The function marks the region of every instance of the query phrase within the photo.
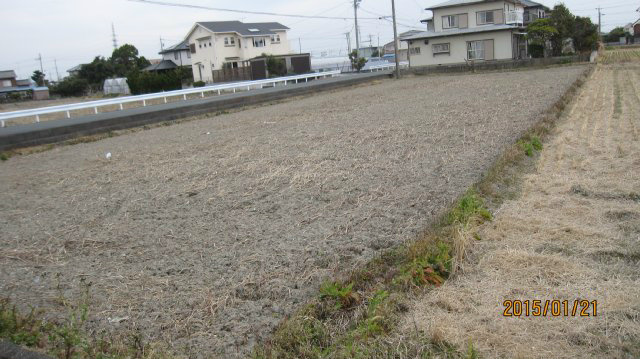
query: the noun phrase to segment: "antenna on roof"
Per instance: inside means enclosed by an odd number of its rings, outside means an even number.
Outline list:
[[[117,41],[116,33],[115,32],[115,28],[113,22],[112,23],[112,38],[114,50],[118,48]]]

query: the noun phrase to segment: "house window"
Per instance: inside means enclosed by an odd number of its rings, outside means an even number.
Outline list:
[[[187,58],[190,59],[191,57],[191,52],[187,52]],[[194,48],[194,53],[195,51],[195,46]]]
[[[450,52],[450,44],[448,43],[443,43],[439,44],[433,44],[433,46],[432,50],[434,55],[437,54],[451,53]]]
[[[202,44],[199,44],[199,48],[202,48]]]
[[[458,22],[458,16],[456,15],[451,15],[447,16],[443,16],[442,19],[442,28],[444,29],[457,28],[459,27]]]
[[[480,25],[493,24],[494,22],[494,11],[480,11],[482,12],[477,12],[477,24]]]
[[[177,60],[179,59],[179,52],[175,52],[174,55],[174,59]]]
[[[230,44],[233,46],[235,46],[235,37],[231,37],[230,40]]]
[[[189,56],[189,58],[191,53],[196,53],[196,49],[195,44],[191,44],[189,45],[190,49]]]
[[[280,43],[281,39],[280,41],[280,35],[278,34],[274,35],[271,35],[271,43]]]
[[[265,47],[265,38],[253,38],[253,43],[254,47]]]
[[[468,58],[470,60],[483,60],[485,57],[485,52],[484,41],[470,41],[472,42],[467,42]]]
[[[412,47],[414,48],[410,48],[409,51],[410,55],[419,55],[421,52],[421,48],[419,47]]]
[[[230,38],[226,37],[224,39],[224,44],[225,46],[229,46],[229,39]]]
[[[542,19],[545,18],[545,10],[541,9],[539,9],[538,12],[538,18]]]
[[[3,80],[2,83],[2,87],[10,87],[12,86],[12,82],[9,80]]]

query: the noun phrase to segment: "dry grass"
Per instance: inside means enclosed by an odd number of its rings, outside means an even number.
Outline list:
[[[638,137],[640,102],[637,83],[640,79],[637,64],[599,66],[576,100],[568,109],[553,137],[542,152],[534,173],[525,177],[520,195],[501,206],[493,222],[482,227],[479,234],[482,239],[472,246],[464,273],[414,302],[411,311],[405,316],[403,333],[409,335],[417,329],[427,337],[436,336],[460,348],[472,341],[483,358],[635,358],[640,356],[640,278],[637,267],[640,262],[640,210],[638,203],[640,188],[636,169],[640,167],[640,144]],[[535,300],[597,299],[600,312],[597,317],[581,318],[507,318],[502,316],[504,300]]]

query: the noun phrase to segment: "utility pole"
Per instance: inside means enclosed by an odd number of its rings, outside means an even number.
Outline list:
[[[597,8],[598,12],[598,38],[601,39],[602,33],[602,15],[601,10],[603,10],[599,7]]]
[[[352,50],[351,49],[351,43],[350,32],[346,32],[345,34],[346,36],[348,48],[348,54],[351,54]]]
[[[42,57],[40,53],[38,58],[35,59],[38,60],[40,64],[41,72],[44,74],[43,66],[42,61]]]
[[[56,72],[56,76],[58,83],[60,80],[59,73],[57,65],[57,59],[54,59],[55,68]]]
[[[392,0],[392,8],[393,22],[394,38],[394,42],[395,62],[396,66],[395,71],[396,79],[400,78],[399,52],[398,50],[399,44],[397,30],[396,16],[395,5],[395,0]]]
[[[112,39],[114,50],[118,48],[117,42],[117,38],[116,36],[114,24],[112,22]]]
[[[163,40],[161,36],[160,39],[161,51],[165,50],[164,49]]]
[[[358,5],[361,0],[354,0],[354,8],[355,24],[356,44],[356,51],[359,51],[360,47],[359,30],[358,24],[358,20],[357,13]]]
[[[302,54],[302,53],[301,38],[297,39],[299,40],[299,53]]]

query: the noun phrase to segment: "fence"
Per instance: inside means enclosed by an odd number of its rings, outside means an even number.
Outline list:
[[[212,70],[214,84],[215,83],[223,82],[240,81],[247,81],[252,80],[251,64],[245,67],[229,68],[225,68],[218,70]]]
[[[462,63],[447,65],[436,65],[413,67],[404,71],[420,75],[435,73],[454,73],[474,71],[482,71],[505,70],[528,67],[538,67],[563,64],[579,63],[590,62],[590,54],[584,55],[569,56],[516,60],[497,60],[472,63]]]
[[[268,87],[275,87],[279,84],[287,85],[294,82],[307,81],[339,75],[341,71],[332,71],[328,72],[319,72],[308,74],[267,79],[263,80],[242,82],[208,86],[204,87],[166,92],[124,97],[80,103],[47,107],[17,111],[0,113],[0,127],[5,127],[7,121],[19,118],[34,117],[36,122],[40,122],[40,115],[64,112],[67,118],[71,118],[71,111],[86,109],[93,109],[94,113],[98,115],[100,107],[114,105],[119,105],[119,109],[123,110],[124,103],[141,102],[143,107],[147,105],[146,101],[157,99],[163,99],[166,104],[167,99],[173,97],[182,97],[183,100],[187,100],[187,95],[194,94],[199,94],[201,98],[205,98],[205,93],[209,93],[213,92],[221,95],[223,91],[231,91],[234,93],[240,90],[244,90],[248,91],[259,88]]]

